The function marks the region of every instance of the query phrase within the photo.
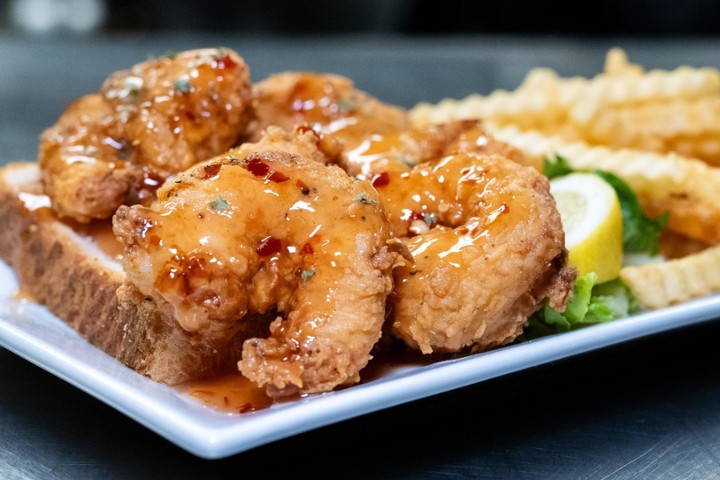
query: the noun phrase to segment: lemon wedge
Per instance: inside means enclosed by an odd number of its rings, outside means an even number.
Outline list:
[[[622,266],[623,255],[622,232],[622,217],[619,200],[613,188],[599,176],[588,173],[574,173],[551,180],[551,192],[556,202],[566,236],[565,241],[569,254],[569,263],[577,268],[580,276],[594,271],[598,277],[597,282],[601,283],[617,278]]]

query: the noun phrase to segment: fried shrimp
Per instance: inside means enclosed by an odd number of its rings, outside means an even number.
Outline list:
[[[546,179],[536,169],[527,167],[521,153],[487,134],[479,122],[457,122],[382,136],[374,135],[346,155],[344,167],[353,174],[371,181],[385,205],[393,236],[404,240],[414,260],[394,270],[393,332],[411,346],[427,353],[438,351],[457,351],[469,346],[479,351],[511,342],[520,334],[528,316],[540,307],[547,297],[554,308],[562,309],[571,292],[576,272],[565,267],[567,255],[559,216]]]
[[[392,207],[393,229],[406,228],[408,245],[414,263],[395,269],[396,293],[399,300],[395,305],[393,331],[407,343],[427,353],[434,351],[457,351],[470,345],[475,350],[484,350],[511,342],[521,333],[529,315],[539,308],[547,297],[554,308],[562,310],[572,291],[576,271],[566,269],[565,238],[559,216],[546,179],[537,171],[496,155],[458,154],[443,158],[435,164],[427,164],[414,168],[409,174],[393,175],[390,180],[394,188],[380,189],[383,201]]]
[[[368,179],[385,171],[408,171],[416,165],[429,161],[433,161],[445,155],[462,152],[469,152],[481,154],[497,154],[508,158],[520,164],[541,168],[537,161],[526,156],[518,149],[504,142],[499,141],[491,136],[480,120],[459,120],[441,124],[433,124],[419,128],[412,128],[381,134],[376,133],[363,138],[356,147],[345,152],[338,162],[351,176]]]
[[[381,159],[411,166],[457,151],[470,151],[482,153],[497,153],[523,164],[528,164],[540,169],[540,165],[510,145],[493,139],[479,120],[460,120],[438,125],[433,124],[420,128],[411,128],[408,113],[401,108],[383,103],[364,92],[355,89],[351,80],[340,76],[293,72],[273,75],[255,85],[255,122],[250,124],[249,135],[259,132],[271,124],[286,129],[292,129],[301,125],[307,125],[320,135],[322,149],[351,176],[362,176],[364,164]]]
[[[141,63],[126,71],[117,72],[107,79],[99,92],[88,95],[71,104],[55,125],[43,133],[39,156],[45,188],[58,215],[85,222],[98,218],[110,218],[121,204],[148,203],[154,198],[155,191],[168,176],[225,151],[236,143],[246,127],[251,96],[249,69],[235,52],[224,49],[205,49],[189,51]]]
[[[279,316],[271,324],[269,338],[246,339],[239,367],[243,374],[274,396],[325,391],[359,381],[359,372],[371,358],[370,351],[381,335],[386,299],[392,288],[391,270],[398,256],[388,248],[389,228],[379,196],[368,182],[351,179],[339,167],[322,165],[314,133],[298,129],[293,135],[272,127],[259,143],[243,145],[171,179],[158,192],[158,199],[150,206],[120,207],[114,219],[115,232],[125,244],[124,266],[129,281],[143,294],[153,299],[170,317],[201,342],[229,338],[249,315],[276,311]]]
[[[560,219],[546,179],[539,172],[496,155],[487,156],[467,153],[447,156],[434,163],[427,163],[414,168],[409,174],[391,174],[388,182],[393,188],[379,188],[396,232],[405,227],[407,245],[413,257],[413,263],[395,269],[395,297],[393,331],[407,343],[426,353],[437,351],[457,351],[470,345],[475,350],[484,350],[511,342],[521,333],[528,316],[540,307],[547,297],[554,308],[562,310],[572,290],[576,271],[565,268],[567,254]]]
[[[287,72],[271,76],[254,86],[256,121],[249,126],[250,135],[258,135],[270,124],[289,130],[301,125],[311,126],[325,141],[324,150],[332,151],[337,155],[354,148],[370,134],[384,134],[410,128],[409,114],[401,108],[383,103],[366,93],[356,89],[350,79],[336,75],[301,72]]]

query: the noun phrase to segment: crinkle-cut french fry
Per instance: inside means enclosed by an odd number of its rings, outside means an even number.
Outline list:
[[[580,136],[591,143],[602,144],[613,147],[624,147],[662,151],[672,151],[671,147],[667,144],[667,140],[673,137],[713,136],[720,141],[720,94],[716,97],[705,97],[689,100],[685,99],[629,106],[613,107],[589,106],[583,102],[570,111],[569,122],[581,132]],[[581,108],[593,108],[593,113],[587,111],[580,113]]]
[[[555,123],[564,121],[570,109],[574,110],[572,115],[575,120],[584,123],[588,122],[598,109],[616,105],[628,105],[684,99],[694,99],[709,96],[717,96],[720,91],[720,71],[708,68],[693,68],[684,66],[671,71],[654,70],[641,75],[599,75],[591,79],[576,77],[561,79],[550,69],[536,69],[530,72],[521,86],[513,92],[499,90],[487,96],[473,95],[462,100],[444,100],[434,106],[426,103],[418,105],[411,113],[416,124],[438,123],[459,118],[484,118],[500,124],[513,124],[522,128],[532,128],[544,123]]]
[[[660,136],[664,138],[681,135],[701,135],[711,133],[720,134],[720,91],[716,97],[704,97],[692,100],[677,100],[666,102],[643,105],[635,108],[622,108],[617,110],[619,116],[623,118],[626,125],[636,125],[646,133]]]
[[[588,80],[588,86],[581,96],[576,99],[585,101],[596,99],[610,105],[623,105],[685,98],[689,99],[717,95],[720,90],[720,71],[708,68],[694,68],[683,66],[671,71],[661,70],[652,70],[639,77],[598,77],[594,80]]]
[[[625,51],[619,48],[612,48],[607,52],[604,68],[604,74],[610,76],[629,76],[627,75],[639,76],[644,73],[644,69],[642,66],[635,64],[629,62]]]
[[[661,255],[666,259],[675,259],[687,256],[705,250],[709,245],[701,241],[684,236],[665,228],[661,233],[658,246]]]
[[[590,79],[582,77],[561,78],[551,69],[535,69],[530,72],[523,83],[514,93],[527,94],[529,90],[542,90],[549,96],[555,95],[558,106],[567,107],[582,102],[596,102],[608,105],[622,105],[680,99],[690,99],[709,96],[717,96],[720,91],[720,73],[717,69],[682,66],[672,70],[654,70],[646,72],[633,70],[635,74],[625,75],[609,75],[604,73]]]
[[[720,167],[720,135],[703,135],[701,136],[682,136],[669,139],[666,143],[666,150],[673,151],[685,156],[700,159],[713,166]]]
[[[625,149],[615,150],[605,147],[588,145],[581,142],[569,142],[557,137],[543,135],[536,132],[524,132],[512,127],[491,128],[491,133],[499,140],[507,142],[532,157],[549,157],[558,154],[566,158],[572,167],[585,170],[600,169],[613,173],[625,181],[636,194],[643,207],[650,216],[657,216],[666,211],[670,212],[669,229],[713,245],[720,242],[720,203],[717,196],[720,191],[720,168],[712,167],[701,161],[687,158],[673,153],[665,154]]]
[[[461,100],[445,99],[434,105],[426,102],[420,103],[410,111],[414,125],[421,126],[434,123],[441,123],[457,119],[469,119],[480,118],[492,121],[497,124],[511,124],[528,129],[535,129],[547,125],[560,124],[566,120],[568,106],[575,101],[579,91],[588,80],[579,77],[568,79],[560,79],[554,70],[543,68],[537,68],[530,71],[522,83],[515,91],[497,90],[486,96],[474,94]]]
[[[462,100],[445,99],[436,105],[425,103],[418,104],[411,112],[413,122],[419,126],[423,126],[434,123],[441,123],[457,119],[473,119],[477,118],[490,119],[499,124],[511,124],[530,129],[535,128],[545,123],[559,123],[563,121],[566,115],[565,111],[557,105],[554,93],[546,89],[525,89],[517,92],[497,91],[488,96],[472,95]]]
[[[643,306],[650,308],[661,308],[706,295],[720,290],[720,246],[715,246],[685,257],[656,264],[652,264],[636,267],[626,267],[621,270],[620,277],[638,299]]]
[[[431,124],[445,123],[452,120],[457,119],[479,118],[481,116],[477,113],[480,109],[483,101],[482,95],[473,94],[461,100],[447,98],[442,100],[436,104],[432,104],[428,102],[421,102],[414,106],[410,112],[412,123],[418,127],[424,127]]]

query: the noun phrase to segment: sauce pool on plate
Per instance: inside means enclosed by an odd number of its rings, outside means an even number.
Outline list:
[[[277,402],[295,401],[298,397],[290,397],[277,400],[270,397],[253,383],[241,375],[239,372],[229,372],[217,377],[186,382],[176,387],[180,393],[187,395],[198,401],[208,408],[224,413],[233,414],[245,414],[265,409]],[[394,348],[375,354],[366,368],[361,371],[362,380],[360,384],[365,384],[377,380],[398,369],[412,367],[422,367],[445,358],[437,355],[423,355],[417,352],[406,351],[401,345],[393,345],[401,349]]]

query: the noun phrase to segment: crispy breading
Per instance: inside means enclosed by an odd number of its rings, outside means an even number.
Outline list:
[[[183,52],[173,57],[163,57],[138,64],[129,70],[118,72],[108,78],[98,93],[88,95],[71,104],[55,125],[43,132],[39,156],[46,192],[51,198],[57,215],[84,222],[99,218],[110,218],[121,204],[149,203],[164,179],[201,161],[223,152],[237,142],[246,125],[251,94],[249,71],[242,59],[234,52],[224,49],[207,49]]]
[[[114,219],[115,231],[126,246],[123,264],[129,280],[141,293],[155,300],[163,311],[199,342],[231,337],[251,315],[277,311],[278,318],[270,325],[271,337],[246,340],[239,369],[272,396],[327,391],[339,385],[356,383],[380,334],[384,319],[386,297],[392,288],[391,270],[396,256],[386,244],[390,231],[379,196],[368,182],[353,180],[337,166],[326,166],[316,158],[298,153],[317,150],[315,133],[301,130],[293,134],[271,127],[258,144],[245,144],[176,177],[158,192],[158,199],[150,206],[121,207]]]

